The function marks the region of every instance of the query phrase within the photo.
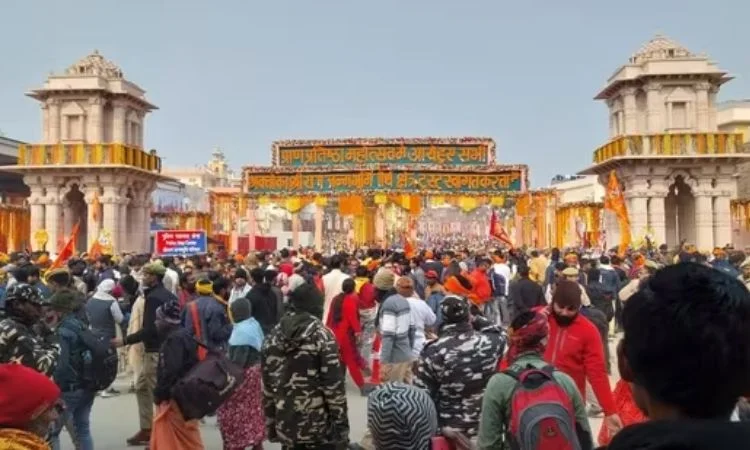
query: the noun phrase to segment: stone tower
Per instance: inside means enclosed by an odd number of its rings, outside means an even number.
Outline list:
[[[610,141],[594,152],[593,165],[581,172],[600,175],[600,181],[606,186],[608,175],[612,169],[616,171],[626,198],[634,242],[648,235],[657,245],[664,243],[674,246],[683,241],[694,242],[701,251],[709,251],[715,246],[723,246],[731,242],[730,201],[736,194],[736,167],[750,156],[743,151],[739,134],[717,131],[716,96],[721,86],[732,78],[706,56],[694,53],[667,37],[658,35],[644,45],[612,75],[595,99],[605,101],[609,110]],[[610,243],[619,240],[619,231],[613,216],[607,214],[605,226],[610,236]]]

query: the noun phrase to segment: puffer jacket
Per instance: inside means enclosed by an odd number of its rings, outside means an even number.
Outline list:
[[[337,345],[333,335],[320,320],[307,313],[290,310],[264,341],[262,356],[263,403],[269,440],[290,447],[302,445],[312,448],[318,446],[348,444],[349,428],[345,383]]]
[[[436,402],[439,427],[452,427],[472,438],[477,436],[483,395],[488,381],[494,375],[497,363],[505,344],[504,337],[499,331],[495,333],[475,331],[471,323],[467,322],[458,324],[450,323],[442,325],[438,339],[426,344],[422,352],[414,383],[418,387],[425,389]]]
[[[570,325],[564,327],[560,326],[550,312],[549,317],[549,340],[545,351],[544,358],[549,364],[566,373],[574,380],[581,394],[586,392],[586,380],[588,379],[597,398],[606,415],[614,414],[616,410],[609,379],[607,375],[602,339],[596,326],[583,315],[579,313]],[[541,313],[544,309],[538,309]]]

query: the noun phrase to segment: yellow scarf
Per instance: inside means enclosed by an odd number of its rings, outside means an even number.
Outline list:
[[[0,449],[5,450],[50,450],[50,446],[40,437],[32,433],[17,429],[0,429]]]
[[[363,285],[369,282],[369,278],[365,277],[358,277],[354,279],[355,283],[355,292],[359,293]]]

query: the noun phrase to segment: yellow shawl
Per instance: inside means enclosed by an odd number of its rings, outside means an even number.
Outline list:
[[[40,437],[32,433],[17,429],[0,429],[0,449],[7,450],[49,450],[50,446]]]

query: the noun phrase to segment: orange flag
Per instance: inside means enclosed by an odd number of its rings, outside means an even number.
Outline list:
[[[506,244],[512,249],[514,248],[513,243],[497,217],[496,212],[493,210],[490,223],[490,227],[489,234],[491,238],[497,239]]]
[[[623,193],[614,169],[610,173],[604,201],[604,208],[613,212],[616,216],[620,230],[620,243],[618,249],[619,255],[624,255],[631,242],[631,232],[627,208]]]
[[[62,267],[65,262],[72,257],[75,252],[78,232],[80,227],[80,221],[75,224],[67,242],[54,261],[50,267],[50,270],[57,268]]]

